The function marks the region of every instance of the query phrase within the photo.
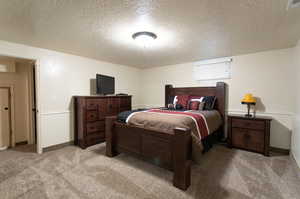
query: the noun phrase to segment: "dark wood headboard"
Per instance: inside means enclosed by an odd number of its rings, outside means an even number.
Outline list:
[[[225,121],[225,116],[226,96],[226,84],[223,82],[217,82],[216,86],[214,87],[181,87],[175,88],[174,89],[172,85],[166,85],[165,88],[165,104],[167,107],[168,100],[171,96],[182,95],[204,96],[216,96],[216,102],[215,109],[219,111],[224,121]]]

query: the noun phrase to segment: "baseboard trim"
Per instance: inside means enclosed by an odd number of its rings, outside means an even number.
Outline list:
[[[285,149],[274,147],[270,147],[270,151],[282,154],[286,155],[290,155],[290,150],[289,149]]]
[[[60,149],[65,147],[67,146],[74,145],[74,141],[72,141],[64,143],[51,146],[43,148],[42,150],[43,152],[47,152]]]
[[[293,163],[295,166],[296,170],[299,170],[300,171],[300,164],[298,164],[298,162],[293,153],[292,151],[290,154],[291,160],[292,158]],[[300,172],[298,172],[297,173],[297,174],[300,179]]]
[[[19,142],[14,145],[18,146],[23,145],[27,145],[28,143],[28,141],[21,141],[23,142]]]

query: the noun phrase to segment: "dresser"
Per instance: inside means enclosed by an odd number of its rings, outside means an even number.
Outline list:
[[[250,118],[240,115],[228,115],[228,143],[229,147],[233,147],[247,150],[263,154],[266,156],[269,156],[270,134],[270,125],[273,118],[267,117],[258,117]]]
[[[74,143],[84,149],[87,147],[100,143],[105,141],[105,116],[113,116],[123,111],[131,110],[131,96],[74,96],[75,127]]]

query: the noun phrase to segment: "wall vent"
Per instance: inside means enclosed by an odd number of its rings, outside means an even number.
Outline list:
[[[300,6],[300,0],[289,0],[288,3],[287,9],[298,7]]]

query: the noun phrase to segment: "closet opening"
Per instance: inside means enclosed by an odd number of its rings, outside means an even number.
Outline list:
[[[37,113],[36,80],[36,61],[34,60],[19,58],[16,57],[0,56],[0,152],[4,150],[17,150],[23,152],[37,152],[38,133],[37,132]]]

